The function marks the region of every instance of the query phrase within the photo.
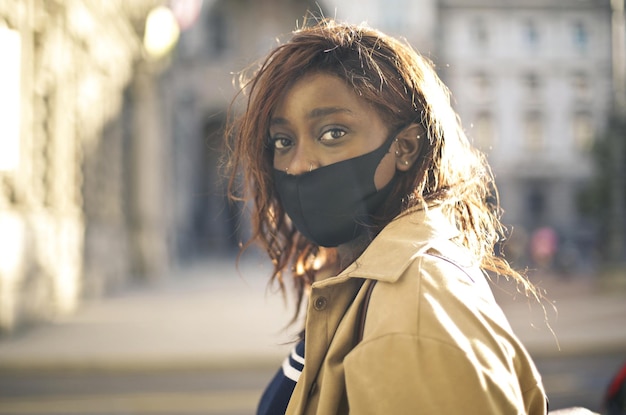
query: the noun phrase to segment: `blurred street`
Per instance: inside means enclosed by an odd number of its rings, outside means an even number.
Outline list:
[[[53,370],[39,371],[3,371],[0,375],[0,414],[171,414],[244,415],[253,414],[261,392],[275,368],[225,369],[201,368],[128,370],[115,369],[109,370],[66,370],[58,367]]]
[[[0,414],[252,414],[262,390],[279,365],[298,326],[284,329],[291,315],[291,308],[285,308],[281,295],[266,292],[266,279],[269,269],[250,261],[243,263],[238,274],[231,260],[208,260],[177,272],[174,276],[148,287],[131,287],[116,294],[84,305],[75,315],[24,330],[0,340]],[[520,296],[513,298],[504,292],[512,290],[503,283],[495,291],[516,332],[527,345],[542,372],[553,409],[574,405],[582,405],[600,411],[602,395],[611,376],[626,359],[626,292],[622,289],[604,287],[582,277],[561,281],[552,276],[534,281],[549,291],[549,298],[558,306],[559,316],[548,306],[546,314],[555,336],[545,324],[543,311]]]
[[[208,261],[176,272],[174,276],[148,287],[127,289],[117,294],[84,305],[76,315],[26,329],[0,341],[0,414],[251,414],[263,388],[278,367],[289,347],[285,344],[297,330],[285,328],[291,316],[281,296],[266,291],[268,269],[253,263],[242,264],[239,274],[232,259]]]

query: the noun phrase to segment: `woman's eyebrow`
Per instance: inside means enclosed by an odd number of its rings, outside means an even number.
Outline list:
[[[317,118],[338,113],[345,113],[352,114],[352,111],[350,109],[341,107],[319,107],[321,108],[316,108],[310,111],[307,118]]]
[[[284,118],[280,117],[272,117],[270,120],[270,127],[276,125],[285,125],[289,124],[288,120]]]
[[[341,107],[320,107],[312,110],[307,114],[307,118],[312,119],[319,118],[330,115],[340,113],[346,113],[352,116],[353,111],[347,108]],[[279,125],[286,125],[290,123],[286,118],[280,117],[272,117],[270,120],[270,126]]]

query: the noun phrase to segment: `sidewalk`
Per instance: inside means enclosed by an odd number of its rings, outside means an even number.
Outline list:
[[[47,368],[120,370],[129,369],[153,369],[210,367],[215,368],[269,365],[277,367],[289,350],[288,343],[298,331],[296,326],[286,327],[292,315],[292,306],[286,306],[281,295],[267,291],[267,279],[271,269],[252,262],[242,264],[239,274],[232,259],[206,261],[175,272],[164,280],[145,287],[129,288],[121,293],[83,304],[74,315],[61,318],[51,323],[28,329],[6,338],[0,338],[0,369],[43,369]]]
[[[208,261],[177,272],[168,279],[149,287],[130,288],[122,293],[84,304],[77,313],[0,340],[0,369],[92,369],[111,370],[191,367],[196,368],[277,367],[288,351],[290,342],[299,326],[286,327],[292,315],[293,306],[284,304],[281,294],[266,291],[269,267],[250,262],[242,264],[239,276],[232,261],[222,260]],[[540,284],[549,290],[549,296],[558,308],[558,315],[548,305],[546,313],[556,338],[545,323],[543,310],[536,304],[532,305],[520,294],[515,300],[498,288],[496,294],[515,331],[533,355],[592,353],[626,350],[626,291],[602,291],[585,279],[559,283],[551,276]]]
[[[507,283],[501,283],[494,290],[494,295],[506,314],[515,332],[533,356],[538,357],[612,353],[616,352],[626,354],[626,288],[623,283],[609,285],[590,276],[565,278],[555,275],[531,275],[531,280],[535,285],[544,290],[545,299],[538,303],[519,294],[514,297],[502,291],[514,292],[512,285]]]

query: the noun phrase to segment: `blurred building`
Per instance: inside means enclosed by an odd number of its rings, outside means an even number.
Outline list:
[[[593,168],[590,152],[594,138],[604,130],[611,104],[611,13],[608,0],[512,0],[508,1],[476,0],[440,0],[440,45],[438,57],[444,80],[452,90],[454,101],[469,136],[487,153],[498,183],[506,222],[515,226],[514,237],[531,241],[533,232],[551,229],[558,235],[558,249],[568,257],[559,258],[565,262],[590,260],[593,226],[578,210],[577,197],[581,188],[591,177]]]
[[[166,274],[171,267],[202,256],[233,257],[249,230],[242,206],[228,204],[220,163],[223,129],[236,89],[233,82],[239,72],[253,64],[296,27],[308,12],[364,23],[405,38],[434,62],[448,85],[470,137],[488,153],[499,183],[507,222],[529,231],[549,227],[581,246],[591,229],[576,211],[575,195],[579,186],[589,177],[592,169],[587,151],[595,133],[603,128],[610,102],[609,6],[598,0],[540,0],[498,2],[494,0],[169,0],[104,0],[0,0],[0,193],[0,331],[74,310],[81,298],[102,295],[135,280],[150,280]],[[178,40],[175,50],[160,49],[146,42],[154,10],[161,11],[155,37]],[[167,15],[175,19],[175,29],[168,26]]]
[[[134,273],[142,274],[150,258],[158,257],[165,251],[159,247],[159,204],[145,209],[145,204],[158,200],[158,189],[151,194],[150,180],[145,179],[161,169],[142,142],[155,142],[150,134],[159,128],[158,118],[142,101],[150,98],[150,74],[141,75],[142,63],[145,59],[142,38],[146,15],[158,2],[152,0],[95,2],[80,0],[5,0],[0,3],[0,52],[3,58],[0,73],[0,193],[0,331],[74,310],[83,295],[96,295],[119,284]]]
[[[205,0],[192,24],[182,32],[177,48],[172,57],[171,65],[162,80],[163,98],[166,109],[163,117],[171,117],[171,147],[168,151],[172,184],[168,190],[172,206],[168,222],[170,226],[170,249],[176,261],[184,261],[200,256],[234,256],[248,231],[247,221],[241,218],[242,206],[229,204],[226,195],[226,185],[220,158],[223,153],[223,130],[230,107],[237,89],[234,83],[239,73],[249,67],[276,45],[279,38],[290,33],[309,11],[320,11],[314,0],[270,0],[266,1],[242,0]]]
[[[4,0],[0,2],[0,49],[3,64],[0,73],[0,324],[0,332],[73,311],[83,297],[96,297],[123,287],[134,280],[151,280],[167,273],[171,265],[202,255],[234,255],[247,227],[239,208],[227,204],[219,165],[221,138],[228,108],[234,95],[233,76],[264,54],[276,43],[276,35],[289,33],[308,10],[321,10],[313,1],[191,0],[146,0],[93,2],[88,0]],[[177,51],[159,50],[158,42],[167,36],[174,37],[181,31]],[[154,13],[152,34],[157,44],[148,39],[149,22]],[[176,19],[175,31],[167,21],[168,12]]]
[[[327,15],[354,23],[365,23],[388,34],[406,39],[412,46],[425,56],[433,58],[437,51],[437,34],[439,23],[439,0],[339,0],[321,2],[327,6]]]

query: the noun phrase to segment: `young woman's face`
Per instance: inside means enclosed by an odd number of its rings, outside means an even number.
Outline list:
[[[380,147],[389,137],[389,130],[376,110],[362,98],[358,96],[337,76],[326,73],[312,73],[301,78],[286,92],[278,103],[270,121],[270,142],[274,149],[274,168],[296,175],[321,167],[368,153]],[[394,143],[389,153],[384,156],[376,171],[375,178],[376,189],[380,189],[390,182],[395,172]]]

